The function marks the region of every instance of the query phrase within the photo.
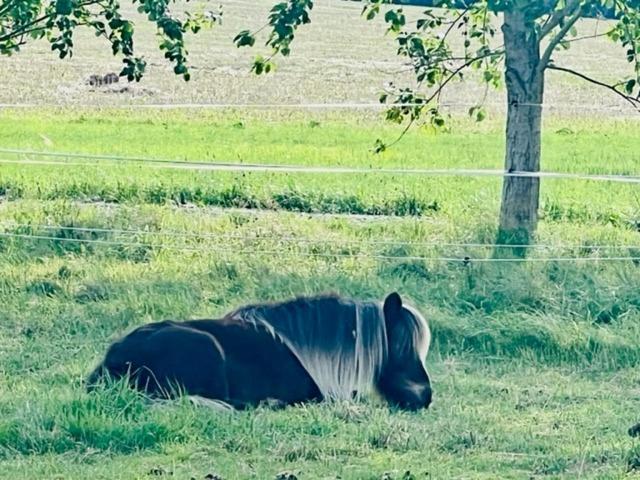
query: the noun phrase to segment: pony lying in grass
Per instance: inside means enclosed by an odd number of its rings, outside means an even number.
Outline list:
[[[166,321],[142,326],[111,345],[104,360],[88,378],[90,389],[105,375],[115,379],[127,377],[133,386],[155,397],[170,398],[178,391],[234,408],[244,408],[266,402],[287,405],[310,401],[355,399],[374,390],[391,404],[404,409],[415,410],[428,407],[432,397],[430,381],[424,364],[432,337],[425,319],[414,308],[404,305],[398,293],[392,293],[382,302],[361,302],[333,296],[304,297],[280,303],[245,306],[218,320]]]

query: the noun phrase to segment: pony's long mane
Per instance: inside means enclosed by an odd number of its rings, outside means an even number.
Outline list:
[[[374,387],[387,358],[387,339],[383,309],[379,302],[361,302],[333,296],[304,297],[281,303],[246,306],[227,316],[265,328],[288,347],[313,379],[324,398],[338,400],[359,397]]]

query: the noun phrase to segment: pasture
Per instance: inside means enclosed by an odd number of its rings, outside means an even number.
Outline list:
[[[196,68],[192,84],[184,84],[161,65],[151,32],[139,27],[153,67],[140,85],[90,89],[84,79],[118,68],[93,38],[81,43],[72,61],[57,62],[43,45],[33,45],[14,58],[0,58],[3,75],[2,103],[41,103],[41,107],[0,109],[0,404],[0,478],[115,479],[273,479],[277,478],[367,480],[535,478],[615,479],[634,476],[640,467],[640,445],[626,431],[640,420],[640,210],[637,184],[544,178],[538,245],[527,262],[485,262],[504,255],[478,244],[493,244],[501,183],[499,177],[409,175],[396,173],[338,174],[216,171],[173,169],[136,159],[371,168],[501,168],[503,145],[502,91],[491,95],[490,119],[478,125],[467,121],[462,107],[451,107],[451,131],[439,133],[417,129],[381,157],[370,152],[376,138],[394,138],[399,127],[385,124],[379,111],[364,109],[121,109],[138,103],[217,103],[374,102],[380,84],[399,63],[381,29],[358,20],[359,6],[335,1],[323,4],[289,60],[281,62],[274,78],[255,78],[247,73],[251,52],[235,51],[229,40],[239,29],[260,24],[253,9],[269,6],[236,0],[225,9],[225,25],[199,37],[191,48]],[[435,336],[428,363],[435,399],[429,410],[415,414],[391,411],[374,400],[360,404],[310,405],[275,411],[265,408],[233,414],[214,412],[179,401],[158,406],[119,386],[89,395],[81,384],[113,338],[152,320],[215,317],[245,303],[330,291],[362,298],[381,298],[393,289],[402,292],[425,312]],[[558,75],[550,76],[543,140],[543,170],[591,174],[640,174],[640,122],[605,93]],[[605,79],[624,69],[624,60],[605,42],[595,38],[562,55]],[[482,89],[461,83],[451,95],[451,101],[475,101]],[[49,157],[23,151],[71,152],[115,158]],[[592,32],[596,22],[586,22],[579,28]]]

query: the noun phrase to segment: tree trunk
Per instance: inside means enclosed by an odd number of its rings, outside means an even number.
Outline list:
[[[505,76],[508,100],[506,135],[505,172],[540,172],[541,137],[541,122],[544,82],[544,69],[539,68],[540,62],[540,47],[533,21],[527,19],[522,9],[514,8],[504,13],[503,29],[506,57],[506,71]],[[540,178],[514,177],[504,176],[498,240],[498,244],[519,245],[528,245],[533,238],[537,226]],[[527,250],[515,248],[514,253],[522,256]]]

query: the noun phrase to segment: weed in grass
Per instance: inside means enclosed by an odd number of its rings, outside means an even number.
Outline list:
[[[109,289],[107,286],[100,284],[90,284],[81,287],[74,296],[75,301],[79,303],[98,302],[102,302],[108,300],[110,296]]]
[[[54,297],[62,294],[64,291],[63,287],[57,283],[53,281],[44,279],[46,280],[37,280],[32,282],[27,285],[25,289],[27,293],[49,297]]]

